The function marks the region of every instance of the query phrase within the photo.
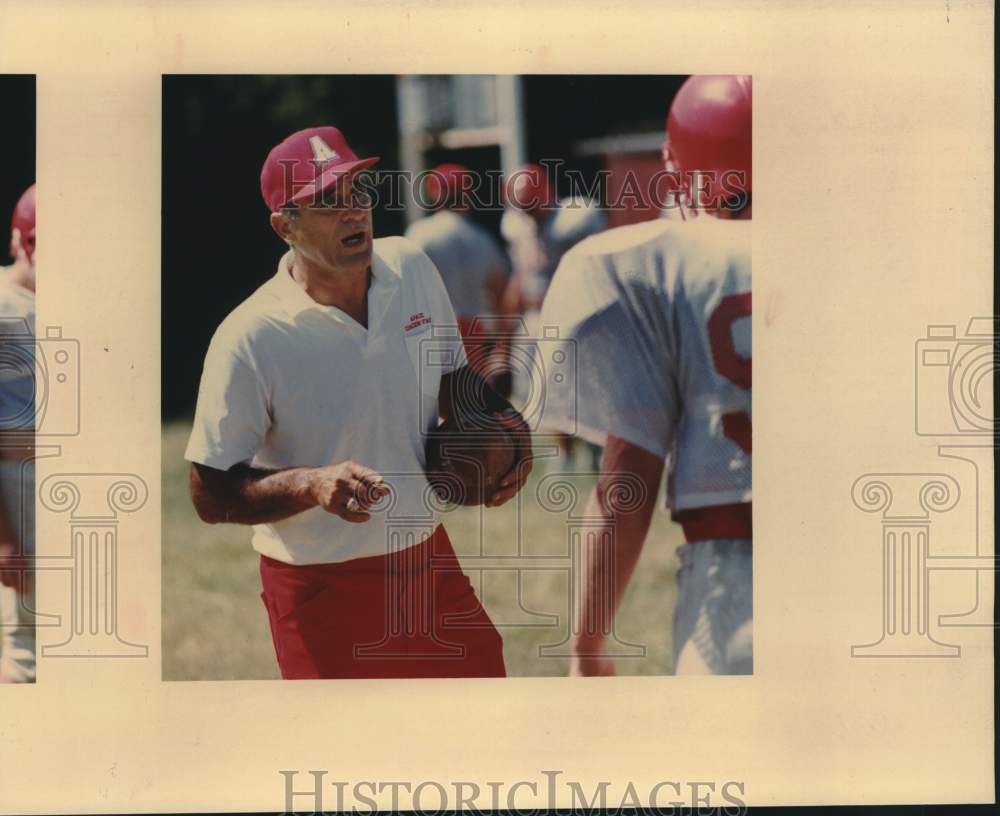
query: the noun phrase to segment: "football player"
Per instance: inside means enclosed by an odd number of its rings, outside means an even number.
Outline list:
[[[547,393],[545,425],[555,430],[571,430],[605,448],[600,474],[588,511],[604,524],[584,545],[582,590],[577,600],[572,674],[613,675],[614,617],[643,547],[665,468],[667,472],[667,503],[687,542],[679,548],[678,594],[673,622],[674,671],[678,673],[748,674],[752,672],[751,390],[751,79],[747,76],[693,76],[680,88],[670,108],[664,152],[665,168],[679,188],[683,220],[663,219],[613,229],[580,243],[563,258],[544,303],[542,324],[558,328],[562,341],[575,344],[577,367],[559,391]]]
[[[34,409],[35,235],[35,188],[33,184],[21,197],[16,206],[12,221],[10,249],[15,264],[0,271],[0,682],[34,682],[35,676],[34,588],[30,562],[34,552],[34,471],[33,460]]]

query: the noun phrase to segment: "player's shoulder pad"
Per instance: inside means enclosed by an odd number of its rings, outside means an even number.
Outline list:
[[[583,239],[563,255],[550,286],[548,297],[554,300],[571,294],[574,288],[579,286],[584,277],[592,280],[605,278],[605,261],[619,255],[641,250],[644,246],[662,241],[665,234],[671,230],[673,223],[662,219],[613,228]]]
[[[561,238],[584,237],[589,234],[606,229],[607,225],[607,219],[605,213],[594,200],[580,195],[574,195],[559,200],[552,227],[552,231],[555,236]]]
[[[612,228],[585,238],[569,250],[563,260],[574,258],[578,260],[587,257],[610,255],[631,250],[650,242],[661,240],[666,233],[670,232],[676,222],[672,222],[665,219],[658,219],[639,223]]]
[[[752,221],[705,217],[695,219],[688,223],[679,224],[679,233],[696,251],[717,257],[749,254],[751,246]]]

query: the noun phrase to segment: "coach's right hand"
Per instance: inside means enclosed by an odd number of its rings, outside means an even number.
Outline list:
[[[316,504],[329,512],[351,523],[362,523],[370,520],[371,515],[366,511],[391,491],[378,472],[352,461],[346,461],[337,464],[316,468],[311,475],[311,491]]]

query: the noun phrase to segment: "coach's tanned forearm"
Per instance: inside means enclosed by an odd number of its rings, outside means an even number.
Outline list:
[[[367,510],[390,491],[379,473],[352,460],[319,467],[305,467],[269,470],[237,465],[224,472],[196,463],[192,465],[190,489],[193,502],[200,518],[209,523],[263,524],[279,521],[311,508],[318,507],[351,523],[362,523],[371,519]]]
[[[190,486],[191,497],[199,517],[207,523],[261,524],[279,521],[316,506],[318,502],[313,487],[316,468],[293,468],[278,470],[265,470],[238,464],[225,472],[198,464],[192,464]]]

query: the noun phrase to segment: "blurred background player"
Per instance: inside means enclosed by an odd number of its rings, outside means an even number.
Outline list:
[[[422,203],[434,211],[431,215],[413,222],[404,235],[414,242],[430,257],[440,274],[456,314],[470,365],[503,395],[510,395],[509,374],[495,342],[499,327],[494,319],[500,312],[503,292],[509,278],[509,266],[506,258],[489,231],[472,220],[469,191],[475,186],[472,172],[461,164],[449,163],[436,166],[426,178]]]
[[[24,566],[34,557],[34,476],[33,453],[34,416],[34,363],[33,342],[35,318],[35,188],[33,184],[25,191],[16,205],[12,220],[10,253],[14,260],[13,266],[0,269],[0,682],[33,682],[35,678],[34,575]]]
[[[538,164],[526,164],[507,179],[505,187],[505,211],[501,221],[501,233],[506,241],[514,272],[504,294],[504,313],[524,315],[529,332],[535,336],[539,327],[538,314],[553,276],[564,254],[583,239],[606,230],[608,226],[606,215],[592,200],[576,195],[559,199],[545,169]],[[564,469],[573,470],[574,438],[563,434],[560,438]],[[600,462],[600,447],[585,441],[592,468],[596,471]],[[522,381],[514,384],[516,398],[527,399],[524,390],[528,384]]]
[[[515,273],[505,295],[511,313],[531,313],[540,309],[548,286],[563,255],[576,244],[585,238],[608,229],[607,219],[596,203],[579,195],[557,198],[555,189],[544,168],[536,164],[527,164],[511,175],[505,185],[505,210],[501,223],[501,233],[507,242]]]
[[[695,76],[685,82],[671,104],[664,155],[668,168],[678,173],[685,221],[661,220],[621,227],[583,242],[563,258],[541,312],[544,325],[559,326],[560,337],[576,343],[578,369],[562,394],[550,394],[546,420],[551,428],[568,427],[570,394],[576,394],[576,425],[581,436],[605,445],[601,472],[586,514],[605,519],[584,544],[582,588],[576,605],[573,674],[613,674],[614,617],[642,549],[667,463],[667,503],[684,532],[673,626],[674,673],[752,674],[751,379],[751,79],[747,76]]]

